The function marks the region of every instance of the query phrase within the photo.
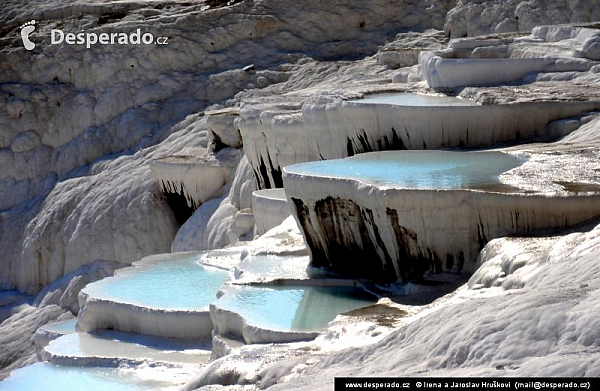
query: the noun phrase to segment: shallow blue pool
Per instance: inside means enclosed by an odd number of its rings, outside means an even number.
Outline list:
[[[116,275],[88,285],[82,290],[92,297],[138,305],[146,307],[174,310],[199,310],[205,308],[216,299],[216,293],[223,283],[231,279],[231,274],[223,270],[198,264],[202,253],[191,253],[189,254],[165,254],[158,257],[153,257],[151,261],[138,264],[133,267],[121,270]]]
[[[75,327],[77,322],[76,318],[68,320],[62,321],[52,323],[42,326],[42,329],[53,333],[60,334],[64,334],[75,333],[76,331]]]
[[[461,152],[439,151],[385,151],[361,154],[348,158],[305,163],[288,166],[284,170],[289,173],[337,178],[350,178],[376,184],[405,188],[426,189],[456,189],[498,183],[499,175],[524,163],[525,159],[499,152]]]
[[[351,100],[350,102],[356,103],[375,104],[381,104],[405,106],[477,106],[478,104],[470,100],[461,98],[438,95],[427,95],[412,93],[384,93],[368,95],[364,99]]]
[[[161,388],[168,384],[159,381],[140,378],[134,371],[125,371],[117,369],[101,368],[71,367],[57,366],[47,363],[40,362],[16,370],[6,379],[0,382],[0,390],[13,391],[31,391],[36,390],[53,391],[121,391],[155,390]]]
[[[234,288],[221,297],[216,303],[219,308],[226,309],[239,314],[244,317],[249,325],[255,326],[266,329],[281,331],[316,331],[324,329],[328,323],[341,313],[373,304],[377,299],[363,290],[349,287],[314,286],[298,287],[261,287],[244,286]]]

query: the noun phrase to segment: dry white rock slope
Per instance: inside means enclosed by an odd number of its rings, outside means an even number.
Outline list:
[[[467,0],[459,0],[456,5],[447,16],[444,30],[446,34],[455,37],[471,36],[518,31],[530,31],[533,27],[541,25],[596,21],[600,20],[600,4],[596,2],[590,2],[575,0],[493,0],[489,1]]]
[[[62,275],[97,258],[130,262],[152,253],[167,252],[178,227],[149,174],[148,161],[206,145],[201,136],[189,135],[206,125],[191,115],[214,103],[223,101],[244,88],[263,87],[289,79],[288,67],[275,67],[307,55],[324,59],[364,56],[403,28],[421,30],[432,27],[441,28],[452,2],[377,1],[360,2],[308,0],[300,8],[287,1],[242,1],[231,6],[206,8],[205,4],[173,1],[101,2],[29,2],[8,1],[2,15],[0,81],[0,248],[4,254],[0,267],[0,287],[35,292]],[[169,45],[97,45],[88,49],[81,45],[50,45],[50,30],[56,28],[66,31],[105,32],[133,32],[138,29],[169,38]],[[35,18],[37,28],[29,37],[37,46],[29,52],[21,44],[19,24]],[[240,216],[229,238],[237,239],[247,226],[247,216]],[[211,239],[216,247],[232,240]],[[190,137],[172,136],[183,128]],[[255,67],[242,70],[251,63]]]

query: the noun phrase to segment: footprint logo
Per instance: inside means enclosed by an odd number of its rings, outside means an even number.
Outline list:
[[[27,51],[33,50],[35,48],[35,44],[29,40],[29,36],[35,29],[35,20],[30,20],[32,21],[27,22],[21,26],[21,36],[23,43]]]

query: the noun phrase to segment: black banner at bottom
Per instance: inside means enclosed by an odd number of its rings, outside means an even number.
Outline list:
[[[426,377],[422,378],[382,377],[348,377],[334,379],[334,391],[359,390],[377,390],[381,391],[394,390],[459,390],[471,389],[482,390],[600,390],[600,379],[596,378],[495,378],[432,378]]]

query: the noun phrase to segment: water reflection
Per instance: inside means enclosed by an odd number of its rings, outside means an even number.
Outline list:
[[[286,167],[286,171],[298,174],[324,176],[336,178],[353,178],[376,184],[419,189],[451,189],[470,188],[482,185],[498,183],[499,175],[524,163],[525,159],[499,152],[461,152],[439,151],[385,151],[357,155],[349,158],[305,163]]]
[[[273,330],[286,331],[314,331],[322,329],[339,314],[348,311],[375,303],[377,298],[360,289],[345,287],[316,287],[312,286],[302,287],[257,287],[245,286],[237,287],[220,298],[217,303],[220,308],[231,310],[243,316],[250,325]]]
[[[10,377],[0,382],[0,390],[21,391],[41,390],[48,391],[91,391],[95,390],[108,391],[131,391],[154,390],[162,388],[167,384],[153,380],[137,378],[132,371],[125,371],[117,369],[101,368],[71,367],[56,366],[48,363],[37,363],[19,369],[13,372]]]
[[[91,296],[114,301],[130,303],[142,306],[175,310],[197,310],[208,306],[216,298],[216,293],[222,284],[230,279],[230,272],[197,264],[202,254],[201,252],[196,254],[166,254],[154,258],[152,262],[147,262],[135,267],[120,271],[118,275],[90,284],[83,291]]]
[[[427,95],[411,93],[383,93],[379,94],[367,95],[366,98],[349,101],[353,103],[374,104],[382,104],[408,106],[477,106],[478,104],[470,100],[453,97],[437,95]]]

